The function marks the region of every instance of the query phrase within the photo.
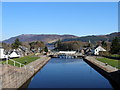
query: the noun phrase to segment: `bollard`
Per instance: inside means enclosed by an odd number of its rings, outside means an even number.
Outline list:
[[[105,63],[105,67],[106,66],[109,64]]]
[[[27,64],[27,60],[25,60],[24,64]]]

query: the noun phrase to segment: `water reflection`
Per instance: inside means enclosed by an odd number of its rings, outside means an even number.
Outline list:
[[[28,87],[29,88],[112,88],[112,87],[109,82],[109,81],[96,71],[92,68],[85,62],[81,59],[62,59],[54,58],[52,59],[51,59],[45,67],[35,75],[33,79],[30,83]]]

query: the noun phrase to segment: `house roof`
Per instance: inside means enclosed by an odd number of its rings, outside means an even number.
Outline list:
[[[97,45],[93,48],[95,49],[101,45]]]
[[[20,49],[24,51],[26,51],[26,47],[22,46],[19,46]]]
[[[14,52],[18,55],[19,55],[19,52],[17,51],[10,51],[9,55]]]
[[[106,51],[103,47],[99,45],[100,46],[98,46],[94,49],[99,48],[100,48],[100,51]]]

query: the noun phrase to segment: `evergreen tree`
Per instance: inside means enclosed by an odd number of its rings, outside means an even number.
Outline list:
[[[11,49],[16,49],[20,46],[18,45],[21,45],[21,43],[17,37],[14,43],[13,42],[11,46],[13,48]]]
[[[120,44],[119,39],[120,38],[116,37],[112,40],[111,49],[110,51],[112,54],[116,54],[120,52]]]
[[[101,44],[103,48],[107,49],[107,43],[104,41],[102,41]]]
[[[44,49],[45,52],[48,52],[48,48],[46,46]]]
[[[59,39],[54,45],[55,48],[59,49],[60,48],[62,43],[61,42]]]

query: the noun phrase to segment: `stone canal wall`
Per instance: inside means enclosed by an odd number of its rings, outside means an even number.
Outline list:
[[[2,64],[0,64],[0,90],[2,89]]]
[[[44,56],[40,57],[40,59],[36,60],[33,62],[32,62],[24,67],[21,68],[9,65],[6,64],[2,65],[2,70],[1,70],[2,72],[0,76],[2,77],[1,82],[2,80],[2,86],[1,84],[2,88],[3,89],[12,88],[16,88],[16,89],[21,87],[24,83],[26,83],[28,79],[29,79],[35,75],[36,72],[37,74],[38,70],[40,70],[50,59],[50,57],[47,57]]]
[[[110,81],[110,82],[114,87],[114,88],[118,89],[119,87],[119,90],[120,90],[120,71],[116,68],[109,65],[104,65],[106,64],[95,59],[95,56],[86,56],[85,58],[84,56],[84,61],[87,63],[100,73]]]

